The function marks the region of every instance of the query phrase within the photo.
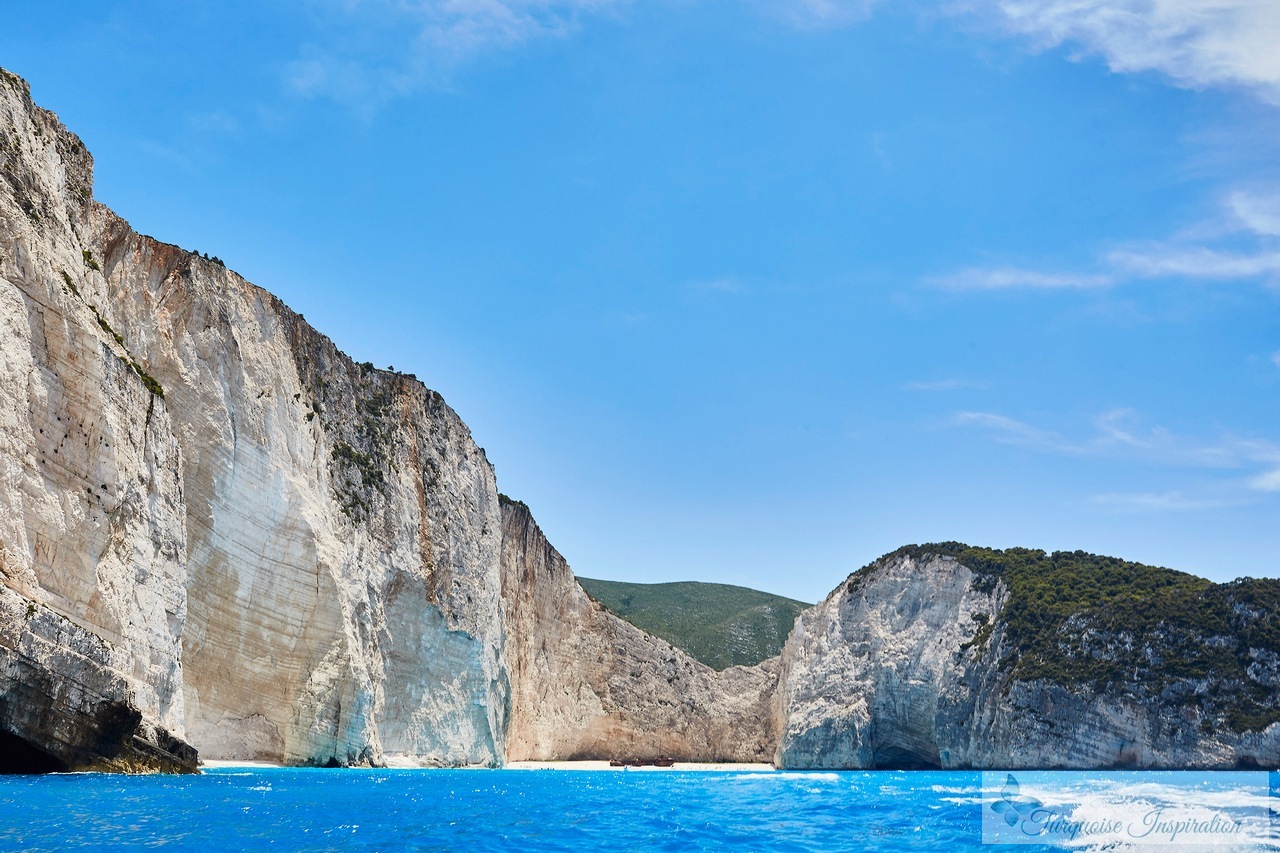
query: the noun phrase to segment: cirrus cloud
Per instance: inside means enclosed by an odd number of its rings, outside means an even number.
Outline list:
[[[632,0],[309,0],[317,32],[285,68],[285,84],[300,94],[357,102],[403,95],[446,79],[453,67],[486,51],[508,49],[538,39],[565,37],[578,31],[586,20],[626,8]],[[1063,45],[1075,47],[1077,56],[1101,56],[1114,72],[1156,72],[1185,87],[1239,86],[1257,93],[1265,100],[1280,106],[1280,4],[1270,0],[941,0],[944,16],[978,21],[1006,37],[1022,39],[1039,51]],[[871,16],[883,0],[750,0],[742,5],[796,30],[826,30],[858,24]],[[936,4],[926,2],[916,6],[923,11]]]
[[[1271,103],[1280,104],[1280,4],[1270,0],[970,0],[953,8],[986,18],[1004,33],[1028,39],[1035,48],[1046,49],[1064,45],[1077,47],[1081,55],[1100,55],[1115,72],[1158,72],[1181,86],[1196,89],[1218,86],[1238,86],[1252,91]]]
[[[1094,503],[1145,511],[1211,508],[1259,500],[1262,496],[1280,492],[1280,444],[1264,439],[1225,435],[1209,443],[1176,434],[1164,428],[1144,426],[1135,411],[1117,408],[1097,415],[1085,435],[1071,436],[994,412],[964,411],[956,413],[951,421],[954,426],[981,429],[994,441],[1042,453],[1081,458],[1106,459],[1136,467],[1199,471],[1201,484],[1196,490],[1144,491],[1097,495],[1092,499]],[[1211,475],[1208,485],[1203,483],[1205,474]]]
[[[1092,271],[1038,270],[1021,266],[968,267],[952,273],[923,277],[923,283],[956,291],[1031,290],[1053,290],[1103,288],[1138,280],[1178,278],[1195,281],[1257,281],[1274,284],[1280,277],[1280,191],[1249,191],[1237,189],[1228,194],[1217,217],[1183,234],[1163,240],[1135,242],[1101,253]],[[1200,233],[1216,235],[1216,240],[1204,241],[1193,238]]]
[[[577,31],[585,17],[628,5],[629,0],[312,0],[317,28],[314,39],[302,47],[297,58],[285,65],[286,87],[303,96],[322,96],[367,109],[389,98],[409,94],[423,87],[443,84],[457,65],[486,51],[508,49],[539,39],[564,37]]]
[[[1104,287],[1115,283],[1114,276],[1102,274],[1045,272],[1013,266],[999,266],[990,268],[967,268],[954,273],[926,278],[926,283],[954,290],[996,290],[1021,288],[1040,289],[1064,289]]]

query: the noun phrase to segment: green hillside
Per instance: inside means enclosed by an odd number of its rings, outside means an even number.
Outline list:
[[[684,650],[698,660],[718,670],[737,665],[753,665],[778,654],[800,611],[811,605],[763,592],[738,586],[696,582],[644,584],[578,578],[579,582],[590,596],[618,616]]]

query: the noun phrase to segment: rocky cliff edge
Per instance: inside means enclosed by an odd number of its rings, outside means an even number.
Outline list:
[[[1280,767],[1280,581],[1247,579],[1221,585],[1178,572],[1077,552],[999,551],[948,543],[900,549],[854,574],[820,604],[802,614],[784,650],[776,709],[782,723],[775,763],[787,768],[1110,768],[1226,769]]]

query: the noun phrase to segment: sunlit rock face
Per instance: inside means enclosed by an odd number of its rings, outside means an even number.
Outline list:
[[[38,674],[52,714],[76,715],[113,702],[139,715],[136,730],[161,729],[198,747],[202,756],[312,763],[496,764],[502,762],[507,700],[499,593],[500,518],[492,468],[460,419],[438,396],[411,378],[357,365],[275,298],[215,262],[137,234],[91,197],[92,161],[78,140],[30,100],[25,83],[7,74],[0,83],[0,325],[0,376],[8,403],[0,413],[0,567],[6,591],[0,630],[5,684],[31,686]],[[8,731],[57,756],[59,751],[28,728],[75,726],[16,705],[9,689],[0,716]],[[76,679],[92,668],[100,695],[67,695]]]
[[[507,655],[512,691],[507,746],[509,760],[672,758],[685,761],[770,762],[776,739],[771,697],[777,681],[777,660],[717,672],[667,643],[610,614],[585,594],[563,557],[547,542],[525,504],[503,501],[502,593],[508,630]]]
[[[269,760],[297,764],[496,765],[506,758],[623,755],[739,760],[766,758],[774,748],[770,704],[776,665],[716,673],[592,604],[525,512],[501,511],[492,468],[457,414],[414,378],[355,363],[278,300],[207,257],[142,236],[92,198],[92,161],[78,139],[31,102],[24,82],[6,75],[0,92],[4,186],[0,186],[1,378],[12,404],[0,412],[0,539],[2,563],[0,737],[17,738],[33,765],[190,769],[196,758]]]
[[[784,721],[777,756],[781,767],[938,767],[952,764],[946,735],[939,732],[951,703],[968,701],[964,667],[956,663],[962,647],[980,627],[975,614],[993,618],[1000,604],[998,591],[976,592],[971,571],[952,560],[937,559],[921,561],[908,559],[892,562],[870,577],[855,575],[819,604],[801,614],[783,652],[779,712]]]
[[[0,409],[0,735],[16,739],[0,752],[0,770],[29,770],[27,761],[8,760],[29,747],[31,760],[50,769],[194,769],[195,754],[185,742],[181,638],[186,619],[187,547],[181,447],[167,406],[146,388],[123,346],[93,312],[80,285],[97,278],[81,235],[90,231],[95,212],[91,200],[92,160],[80,142],[51,114],[32,105],[24,82],[0,73],[0,383],[3,387]]]
[[[413,379],[356,365],[275,298],[220,266],[139,236],[101,209],[93,229],[102,247],[107,293],[125,328],[150,328],[137,347],[165,391],[184,453],[189,561],[188,624],[183,638],[188,734],[208,756],[279,758],[289,762],[491,764],[501,762],[506,698],[497,579],[500,525],[493,470],[463,423],[439,396]]]
[[[822,603],[802,613],[784,649],[776,709],[781,725],[775,763],[786,768],[1231,768],[1280,766],[1280,723],[1273,722],[1280,675],[1274,602],[1280,581],[1254,581],[1207,587],[1201,612],[1174,611],[1151,632],[1081,611],[1060,629],[1053,657],[1039,674],[1018,666],[1020,656],[1004,614],[1010,593],[1002,579],[972,569],[951,556],[910,548],[891,555],[852,575]],[[1116,672],[1115,676],[1092,681],[1063,681],[1064,667],[1083,672]],[[1214,663],[1223,648],[1240,661],[1239,678]],[[1136,661],[1152,671],[1134,678],[1122,663]],[[1210,628],[1185,630],[1186,620],[1203,620]],[[1184,666],[1155,670],[1181,655]]]
[[[81,749],[85,715],[103,714],[153,744],[182,743],[174,762],[191,766],[190,742],[205,759],[250,759],[302,764],[493,765],[511,757],[561,758],[622,755],[741,760],[767,758],[773,746],[769,700],[776,666],[715,672],[592,604],[526,513],[501,512],[492,468],[455,412],[413,378],[356,364],[274,297],[212,260],[142,236],[91,197],[92,163],[78,140],[30,102],[22,82],[5,78],[4,302],[3,378],[16,405],[3,411],[4,670],[12,700],[0,710],[7,731],[58,757]],[[102,683],[94,697],[65,695],[90,675]],[[62,753],[34,730],[55,729],[72,742]]]

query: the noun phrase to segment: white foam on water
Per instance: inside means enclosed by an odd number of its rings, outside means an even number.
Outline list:
[[[979,786],[947,786],[934,784],[929,789],[936,793],[969,794],[980,794],[984,790]]]

